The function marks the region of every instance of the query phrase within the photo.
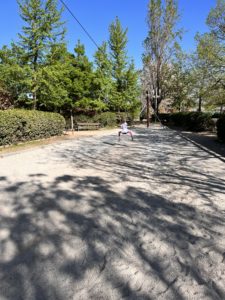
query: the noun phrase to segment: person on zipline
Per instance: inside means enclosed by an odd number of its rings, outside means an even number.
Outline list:
[[[126,120],[125,122],[124,120],[123,123],[121,125],[121,129],[118,133],[118,138],[120,142],[120,137],[121,133],[124,134],[128,134],[132,137],[131,138],[133,142],[133,135],[132,131],[128,129],[127,124]]]

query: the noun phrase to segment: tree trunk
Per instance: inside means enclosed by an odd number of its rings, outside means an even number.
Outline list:
[[[198,112],[201,112],[202,104],[202,96],[199,96],[198,108]]]
[[[74,131],[74,121],[72,111],[71,109],[71,130]]]
[[[37,106],[37,67],[38,55],[38,51],[36,51],[34,56],[33,65],[33,73],[34,71],[33,84],[33,109],[36,110]]]

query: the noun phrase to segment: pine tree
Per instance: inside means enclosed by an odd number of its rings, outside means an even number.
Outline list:
[[[135,66],[133,61],[132,60],[125,74],[125,76],[126,88],[124,92],[125,106],[125,110],[130,112],[133,113],[139,108],[141,104],[140,101],[140,88],[138,84],[138,71],[135,70]]]
[[[51,46],[62,43],[63,41],[65,30],[63,26],[63,22],[60,21],[61,17],[62,10],[57,10],[57,0],[48,0],[44,1],[38,0],[17,0],[19,5],[20,10],[20,14],[23,20],[26,24],[23,28],[23,33],[19,34],[20,41],[19,45],[24,51],[24,62],[29,65],[32,71],[32,82],[31,91],[33,94],[33,108],[36,109],[37,105],[38,98],[38,94],[40,87],[39,79],[40,77],[40,68],[45,64],[46,60],[46,56],[51,50]]]
[[[75,54],[71,56],[71,65],[70,76],[71,84],[70,88],[69,93],[71,100],[71,105],[73,109],[86,112],[91,111],[101,110],[103,106],[104,106],[102,102],[96,99],[94,89],[93,87],[94,79],[93,65],[89,60],[85,53],[85,48],[83,44],[79,40],[74,49]]]
[[[127,29],[123,30],[123,29],[119,20],[117,16],[115,21],[110,25],[109,30],[110,35],[109,40],[110,53],[112,65],[112,75],[114,83],[114,89],[112,90],[112,94],[111,109],[119,111],[122,109],[124,111],[126,98],[125,100],[124,96],[124,92],[126,88],[126,83],[125,76],[127,69],[127,60],[128,60],[126,48],[127,42]]]
[[[71,85],[70,75],[71,69],[71,64],[70,55],[67,51],[65,45],[54,45],[51,47],[51,51],[46,58],[46,64],[40,68],[38,74],[39,89],[38,94],[40,101],[39,107],[43,110],[56,111],[60,111],[64,108],[71,104],[71,100],[69,96],[69,89]]]
[[[112,83],[113,85],[112,78],[112,65],[107,52],[107,44],[105,41],[100,48],[97,50],[94,56],[95,60],[95,66],[96,66],[94,82],[94,89],[95,97],[105,105],[104,109],[107,109],[109,103],[110,103],[111,99]]]

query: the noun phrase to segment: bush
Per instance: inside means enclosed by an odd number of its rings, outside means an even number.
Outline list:
[[[76,114],[74,117],[74,119],[75,123],[82,122],[86,123],[99,122],[101,125],[101,127],[113,127],[120,123],[125,119],[129,125],[132,124],[132,120],[133,120],[132,114],[125,112],[115,113],[117,112],[102,112],[102,113],[94,115],[94,116],[82,114]],[[69,129],[70,125],[70,121],[71,120],[67,119],[67,126]]]
[[[175,113],[170,115],[170,122],[173,125],[192,131],[200,132],[201,131],[211,130],[214,126],[214,123],[211,117],[211,113],[195,112],[178,112],[180,113]]]
[[[76,122],[85,122],[83,123],[93,122],[93,117],[92,117],[88,115],[82,114],[78,114],[74,116],[75,123]]]
[[[65,127],[65,122],[64,118],[60,115],[56,113],[43,112],[39,111],[19,110],[12,110],[0,111],[0,145],[14,144],[18,142],[38,139],[45,138],[52,136],[61,135]]]
[[[163,124],[168,124],[170,120],[171,115],[168,113],[160,113],[156,116],[155,114],[152,114],[150,118],[151,118],[151,122],[156,122],[154,121],[159,122],[159,121]]]
[[[218,119],[216,124],[217,130],[217,135],[220,140],[225,141],[225,114],[221,115],[219,119]]]
[[[101,125],[101,127],[105,127],[107,126],[111,127],[116,126],[117,122],[117,117],[116,113],[112,112],[104,112],[100,114],[95,116],[93,119],[94,122],[99,122]]]

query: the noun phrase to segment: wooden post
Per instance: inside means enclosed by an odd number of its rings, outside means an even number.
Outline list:
[[[71,115],[71,128],[73,134],[74,131],[74,122],[73,117],[72,110],[70,111]]]

